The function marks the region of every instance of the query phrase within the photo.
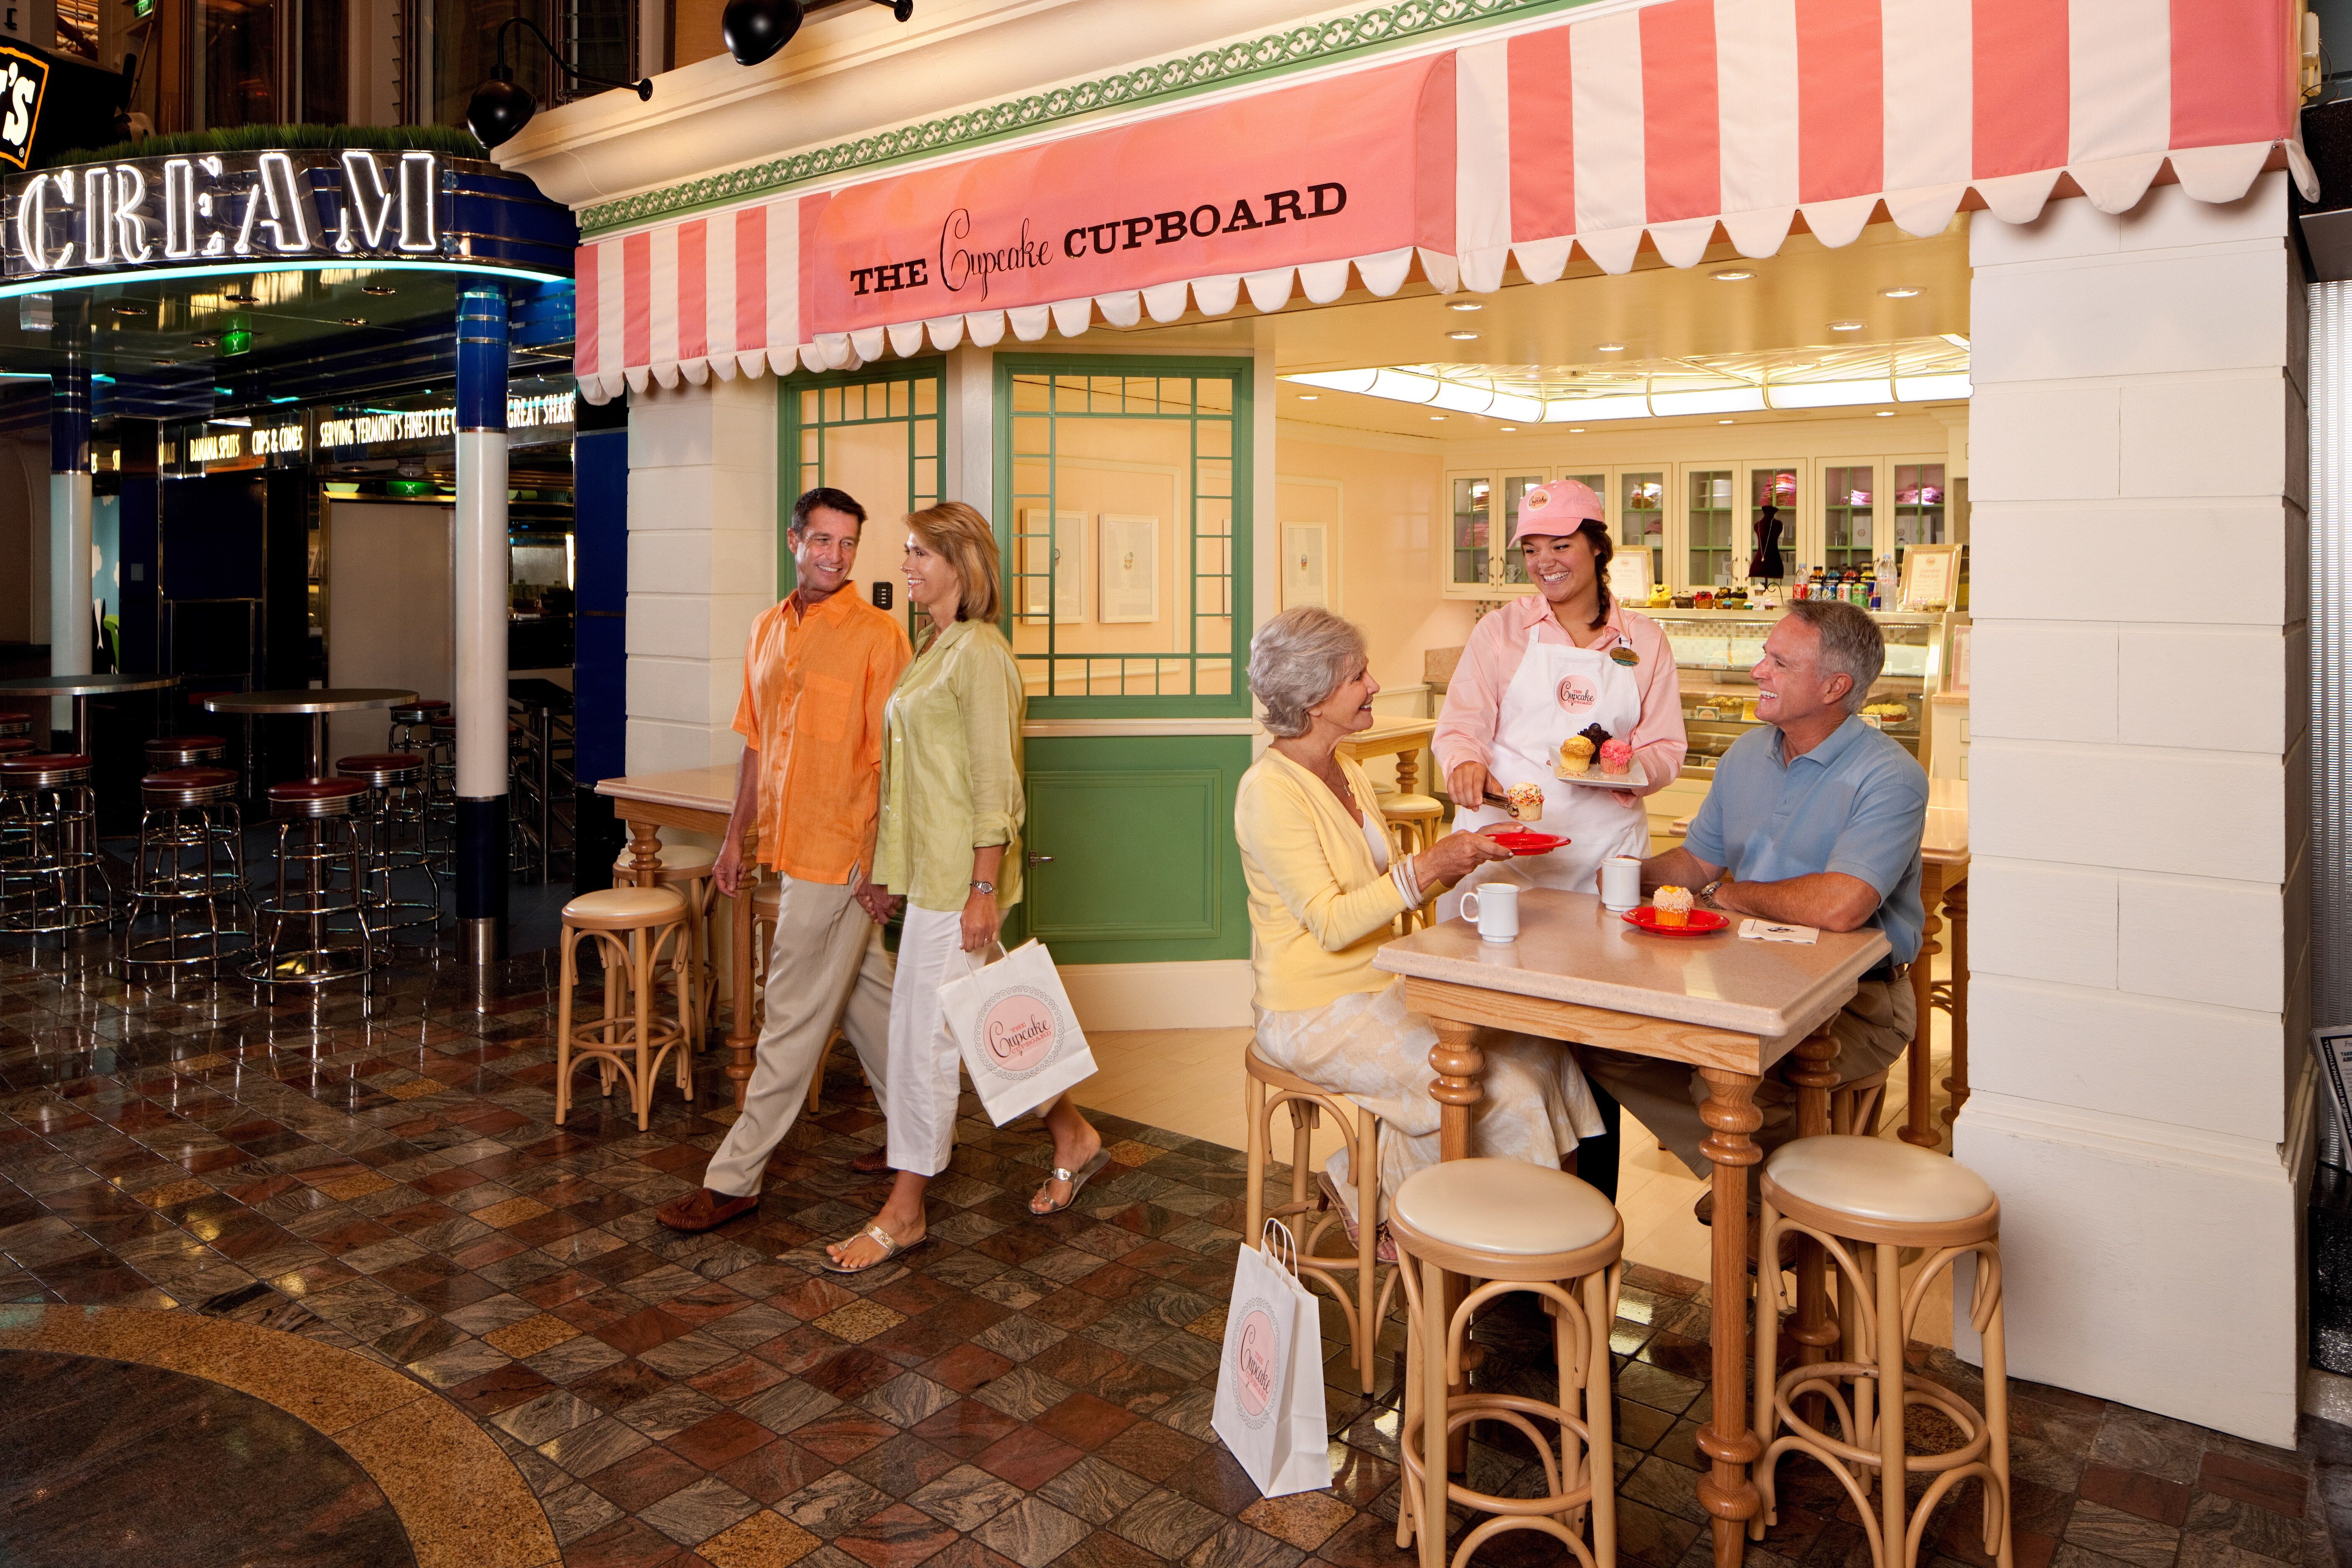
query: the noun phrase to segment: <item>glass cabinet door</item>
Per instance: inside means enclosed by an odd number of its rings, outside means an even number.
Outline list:
[[[1522,499],[1530,490],[1540,487],[1548,481],[1544,472],[1506,476],[1501,482],[1501,506],[1496,519],[1496,542],[1501,551],[1502,583],[1515,585],[1528,585],[1531,581],[1526,570],[1522,552],[1508,546]]]
[[[1652,582],[1665,583],[1664,527],[1665,477],[1664,471],[1627,471],[1620,474],[1617,489],[1617,544],[1619,548],[1648,548],[1652,555]],[[1595,483],[1595,489],[1606,493],[1604,487]]]
[[[1712,588],[1730,580],[1735,476],[1733,470],[1696,469],[1688,472],[1688,537],[1689,583],[1693,588]]]
[[[1488,583],[1493,481],[1482,477],[1458,477],[1452,480],[1452,510],[1449,584],[1462,588],[1483,587]]]
[[[1893,469],[1895,539],[1897,553],[1912,543],[1947,543],[1945,465],[1940,463],[1897,463]]]
[[[1742,579],[1758,574],[1748,570],[1756,561],[1764,536],[1759,530],[1769,508],[1779,528],[1778,549],[1780,559],[1780,577],[1786,577],[1791,570],[1798,520],[1799,483],[1797,465],[1781,464],[1749,468],[1747,489],[1746,538],[1735,541],[1732,576]]]
[[[1824,500],[1824,568],[1841,574],[1847,568],[1867,566],[1874,558],[1875,466],[1872,464],[1826,466],[1823,471]]]

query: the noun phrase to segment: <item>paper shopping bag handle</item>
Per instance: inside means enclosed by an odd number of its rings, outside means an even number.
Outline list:
[[[1261,1252],[1280,1262],[1286,1257],[1284,1266],[1295,1278],[1297,1272],[1299,1257],[1297,1240],[1290,1229],[1279,1220],[1269,1218],[1265,1222],[1261,1237]],[[1282,1251],[1276,1252],[1275,1242],[1276,1236],[1280,1238]]]

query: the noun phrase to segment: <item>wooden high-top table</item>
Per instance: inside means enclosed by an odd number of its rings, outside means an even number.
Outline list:
[[[667,773],[606,779],[595,785],[596,793],[615,800],[614,813],[631,828],[632,871],[639,886],[653,887],[660,856],[659,826],[670,826],[723,839],[735,793],[736,765],[731,763]],[[756,832],[747,829],[740,852],[747,872],[732,902],[730,942],[730,1016],[725,1044],[730,1055],[727,1068],[738,1110],[742,1107],[752,1071],[757,1037],[752,1028],[752,897],[757,879]]]
[[[1760,1508],[1749,1469],[1760,1448],[1748,1421],[1748,1169],[1761,1158],[1752,1136],[1763,1120],[1753,1100],[1762,1075],[1783,1057],[1795,1052],[1799,1135],[1826,1133],[1836,1045],[1825,1027],[1890,949],[1878,931],[1822,934],[1814,946],[1741,941],[1733,928],[1706,937],[1669,938],[1641,933],[1602,908],[1597,896],[1531,889],[1520,894],[1521,936],[1512,944],[1486,944],[1469,923],[1456,919],[1401,938],[1381,949],[1376,966],[1405,977],[1407,1005],[1432,1019],[1441,1041],[1431,1056],[1442,1120],[1442,1159],[1466,1158],[1485,1063],[1473,1034],[1481,1026],[1691,1064],[1709,1086],[1701,1114],[1710,1131],[1703,1148],[1715,1165],[1712,1245],[1713,1415],[1696,1439],[1714,1468],[1697,1482],[1698,1498],[1713,1521],[1715,1563],[1735,1568],[1744,1554],[1746,1523]],[[1800,1254],[1799,1337],[1814,1361],[1836,1337],[1826,1325],[1826,1298],[1817,1243]]]

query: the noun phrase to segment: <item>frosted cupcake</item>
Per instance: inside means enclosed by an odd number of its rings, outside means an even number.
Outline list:
[[[1561,744],[1559,754],[1560,764],[1564,773],[1570,775],[1582,775],[1589,771],[1595,751],[1593,743],[1584,735],[1575,734],[1567,738]]]
[[[1695,898],[1689,889],[1675,886],[1663,886],[1654,893],[1652,903],[1656,924],[1667,928],[1682,928],[1687,926]]]
[[[1599,749],[1599,758],[1603,774],[1622,775],[1629,772],[1633,748],[1625,742],[1615,738],[1603,742]]]
[[[1541,818],[1545,798],[1540,786],[1531,783],[1510,785],[1506,793],[1506,801],[1512,815],[1521,820],[1536,820]]]

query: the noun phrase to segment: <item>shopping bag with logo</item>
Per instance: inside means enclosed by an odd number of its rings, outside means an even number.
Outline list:
[[[1266,1498],[1328,1489],[1332,1481],[1323,1384],[1319,1315],[1311,1292],[1297,1279],[1296,1239],[1280,1222],[1268,1220],[1260,1248],[1241,1247],[1228,1311],[1212,1426]]]
[[[1097,1071],[1097,1066],[1045,947],[1033,940],[941,987],[942,1014],[989,1117],[999,1127],[1045,1103]]]

